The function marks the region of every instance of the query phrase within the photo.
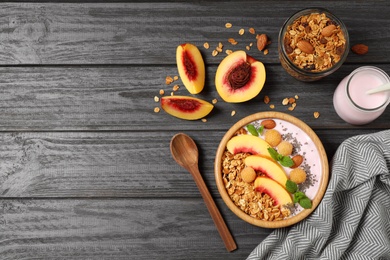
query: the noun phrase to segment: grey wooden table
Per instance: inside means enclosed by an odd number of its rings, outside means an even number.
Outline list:
[[[320,137],[330,160],[341,142],[351,136],[371,133],[390,128],[390,110],[370,124],[358,127],[343,122],[333,110],[332,95],[339,81],[356,68],[363,65],[375,65],[390,73],[390,7],[386,1],[246,1],[147,2],[143,1],[108,3],[43,1],[42,3],[12,2],[0,4],[0,253],[0,259],[244,259],[272,230],[252,226],[237,218],[222,201],[215,184],[213,165],[216,148],[225,132],[238,120],[253,113],[272,110],[262,100],[267,94],[276,105],[273,111],[286,112],[306,122]],[[344,65],[333,75],[315,83],[302,83],[289,76],[281,67],[277,53],[277,37],[280,27],[288,16],[307,5],[328,8],[344,21],[349,31],[351,44],[363,43],[369,46],[369,54],[361,56],[350,53]],[[234,36],[239,42],[232,50],[242,49],[255,39],[249,32],[238,36],[238,28],[251,28],[270,37],[269,54],[265,55],[253,47],[247,52],[265,64],[267,72],[266,84],[258,97],[243,104],[223,103],[215,90],[214,77],[218,64],[226,54],[210,55],[220,41],[227,45],[227,39]],[[219,99],[207,122],[182,120],[152,110],[158,105],[153,99],[162,88],[169,94],[173,85],[165,85],[166,75],[178,75],[175,57],[176,46],[186,41],[199,46],[206,63],[206,87],[198,97],[206,100]],[[238,245],[238,249],[231,253],[227,252],[191,176],[173,162],[169,150],[169,140],[180,131],[193,137],[200,149],[200,170]],[[294,111],[288,111],[281,103],[282,98],[299,94],[298,105]],[[181,87],[175,94],[188,94],[179,80]],[[223,26],[229,21],[234,27],[229,31]],[[211,46],[208,51],[201,46],[207,41]],[[322,114],[317,120],[313,116],[315,110]]]

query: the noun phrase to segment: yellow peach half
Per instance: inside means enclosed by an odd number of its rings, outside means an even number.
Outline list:
[[[245,165],[252,168],[256,171],[260,171],[268,177],[274,180],[284,187],[285,187],[288,178],[283,168],[276,162],[272,160],[268,159],[264,157],[252,155],[245,158]]]
[[[203,90],[205,81],[205,65],[201,54],[199,50],[195,45],[189,43],[185,43],[178,46],[176,52],[176,61],[179,75],[184,85],[188,91],[192,94],[198,94]]]
[[[292,204],[293,202],[290,194],[279,184],[273,180],[269,178],[265,177],[257,177],[254,183],[254,187],[257,192],[268,194],[274,201],[276,205],[283,205]]]
[[[259,155],[267,157],[270,157],[268,150],[270,146],[266,141],[259,137],[251,135],[244,134],[242,135],[238,135],[231,138],[227,143],[227,148],[230,153],[235,154],[239,153],[240,152],[250,153],[254,155]]]
[[[224,101],[232,103],[238,103],[247,101],[257,96],[263,88],[266,78],[266,72],[263,63],[246,54],[246,52],[241,50],[242,51],[236,51],[230,54],[222,60],[217,69],[215,80],[216,89],[218,93]]]
[[[212,110],[214,106],[210,103],[201,99],[185,96],[166,96],[162,97],[160,103],[163,110],[169,114],[178,118],[189,120],[196,120],[204,117],[209,114]]]

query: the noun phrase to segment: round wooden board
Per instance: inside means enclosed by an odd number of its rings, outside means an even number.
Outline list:
[[[217,186],[222,198],[228,207],[239,217],[243,220],[249,223],[260,227],[269,228],[278,228],[290,226],[302,220],[315,210],[322,199],[327,188],[329,176],[329,166],[326,153],[321,141],[312,129],[304,122],[288,114],[277,112],[259,112],[246,117],[240,120],[229,129],[222,139],[217,149],[214,168],[216,181]],[[257,120],[262,120],[265,119],[279,119],[294,125],[300,129],[310,138],[317,150],[320,158],[321,166],[321,172],[317,192],[314,198],[312,198],[312,208],[303,210],[296,215],[280,221],[269,221],[256,219],[250,216],[237,207],[231,199],[228,194],[223,181],[222,170],[222,164],[221,159],[226,147],[227,143],[239,129]]]

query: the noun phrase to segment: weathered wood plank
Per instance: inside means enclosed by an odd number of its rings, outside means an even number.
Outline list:
[[[175,47],[184,42],[191,42],[199,46],[208,41],[213,48],[207,51],[201,47],[203,54],[209,53],[221,40],[228,47],[227,38],[232,37],[237,38],[239,44],[230,49],[244,49],[246,45],[254,41],[254,36],[247,33],[243,36],[238,35],[238,29],[253,27],[260,33],[267,33],[272,41],[269,55],[261,57],[267,63],[277,63],[277,36],[283,23],[290,15],[307,6],[307,1],[294,1],[293,5],[288,1],[274,1],[265,5],[262,1],[245,1],[235,2],[205,1],[194,3],[183,2],[155,3],[138,2],[134,3],[1,3],[0,8],[0,64],[175,64]],[[351,37],[351,44],[366,43],[370,48],[369,54],[365,56],[349,55],[347,62],[359,63],[366,62],[389,62],[390,48],[388,44],[390,34],[389,30],[378,30],[378,28],[390,28],[390,21],[386,15],[390,10],[387,1],[379,1],[355,4],[352,11],[349,3],[341,1],[311,1],[309,6],[319,6],[330,9],[346,23]],[[220,58],[209,55],[204,58],[208,64],[217,64]],[[226,22],[230,22],[234,25],[230,31],[223,27]],[[259,53],[253,48],[252,53]]]
[[[241,118],[257,112],[272,110],[263,101],[264,96],[268,95],[271,99],[271,103],[277,107],[273,110],[288,113],[304,121],[314,129],[327,128],[355,128],[342,121],[334,111],[332,100],[334,90],[341,79],[358,66],[354,65],[345,65],[333,75],[318,82],[310,83],[302,83],[289,76],[280,65],[268,65],[267,70],[267,78],[265,86],[259,96],[252,100],[241,104],[226,103],[221,100],[215,89],[214,78],[216,66],[209,67],[207,71],[207,80],[205,88],[197,97],[210,101],[215,98],[219,100],[213,112],[207,117],[208,122],[182,120],[170,116],[163,111],[157,114],[152,111],[159,104],[154,102],[154,96],[159,96],[159,90],[163,88],[168,96],[172,92],[172,85],[165,85],[165,76],[170,75],[177,75],[177,67],[163,67],[159,66],[143,67],[26,67],[6,67],[0,68],[2,92],[0,96],[0,131],[15,131],[24,130],[28,131],[101,130],[156,130],[189,130],[193,129],[206,130],[226,130]],[[378,120],[362,128],[388,128],[390,123],[389,108]],[[285,97],[289,97],[299,95],[295,111],[289,111],[281,103]],[[190,95],[180,81],[176,81],[181,87],[174,95]],[[322,114],[318,120],[313,117],[313,111],[318,111]],[[382,69],[390,71],[390,65],[378,64]],[[234,118],[230,115],[232,110],[236,111]]]
[[[272,231],[249,225],[237,217],[225,207],[221,207],[221,211],[238,245],[238,250],[232,253],[227,252],[202,199],[152,199],[86,200],[0,200],[0,253],[3,259],[24,259],[33,257],[37,259],[139,259],[202,259],[243,259]]]
[[[87,132],[77,133],[73,132],[41,133],[1,133],[0,138],[0,197],[4,198],[21,197],[52,197],[68,198],[87,197],[128,197],[141,198],[184,197],[200,197],[200,194],[190,174],[175,163],[172,158],[169,151],[169,144],[171,137],[177,132],[160,132]],[[200,155],[200,169],[205,181],[214,197],[219,197],[215,182],[214,171],[214,160],[217,147],[225,132],[219,131],[210,131],[206,133],[202,131],[184,131],[193,137],[199,147]],[[350,131],[338,130],[320,130],[316,131],[322,141],[330,160],[338,146],[345,139],[353,135],[376,132],[378,130],[364,130],[359,129]]]

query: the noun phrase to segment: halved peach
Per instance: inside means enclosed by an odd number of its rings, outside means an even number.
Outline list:
[[[196,120],[204,117],[209,114],[212,110],[214,106],[210,103],[206,101],[197,98],[185,96],[166,96],[161,98],[161,106],[164,111],[171,115],[182,119],[191,120]]]
[[[189,43],[185,43],[178,46],[176,52],[176,59],[179,75],[184,85],[191,94],[198,94],[203,90],[205,81],[205,67],[203,59],[201,54],[199,50],[195,45]]]
[[[263,88],[266,77],[266,72],[263,63],[246,54],[246,51],[235,51],[223,59],[219,65],[216,72],[215,83],[217,91],[223,100],[227,102],[236,103],[247,101],[257,96]]]
[[[251,135],[244,134],[242,135],[238,135],[231,138],[227,143],[227,148],[230,153],[235,154],[242,152],[254,154],[252,155],[261,155],[266,157],[270,157],[268,150],[269,147],[270,149],[270,145],[264,140],[262,138]]]
[[[247,167],[251,167],[256,171],[260,171],[266,175],[268,177],[274,180],[284,187],[285,187],[286,183],[288,179],[286,174],[283,168],[276,162],[272,160],[268,159],[264,157],[252,155],[245,158],[245,164]]]
[[[290,194],[279,184],[273,180],[269,178],[265,177],[257,177],[254,183],[254,187],[257,192],[268,194],[274,201],[276,205],[281,205],[292,204],[293,202]]]

